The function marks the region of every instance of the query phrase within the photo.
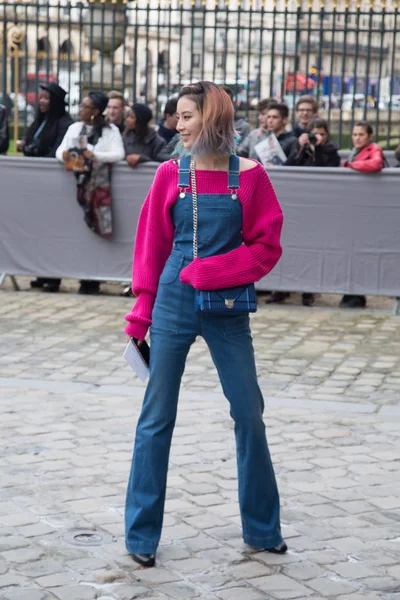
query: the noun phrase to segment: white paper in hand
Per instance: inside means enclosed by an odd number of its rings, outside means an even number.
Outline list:
[[[135,345],[133,341],[129,341],[123,355],[125,359],[130,365],[136,374],[141,380],[143,382],[145,382],[149,374],[149,369],[136,345]]]
[[[286,162],[287,158],[277,138],[274,133],[270,133],[267,138],[266,138],[254,146],[254,149],[259,157],[260,160],[264,167],[268,166],[269,164],[277,166],[283,165]]]

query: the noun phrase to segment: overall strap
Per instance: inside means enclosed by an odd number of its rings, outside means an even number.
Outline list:
[[[186,156],[181,158],[179,164],[179,169],[178,174],[179,178],[178,183],[178,188],[190,188],[190,164],[191,156]]]
[[[239,179],[240,177],[240,158],[236,155],[230,155],[229,160],[228,184],[228,189],[233,189],[238,190],[240,187]]]

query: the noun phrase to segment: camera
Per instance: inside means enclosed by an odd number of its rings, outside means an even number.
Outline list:
[[[317,135],[314,133],[309,133],[308,135],[310,144],[315,145],[316,145],[317,139]]]
[[[32,144],[25,145],[24,150],[24,155],[30,157],[37,157],[39,154],[39,150],[38,146],[34,143],[30,143]]]

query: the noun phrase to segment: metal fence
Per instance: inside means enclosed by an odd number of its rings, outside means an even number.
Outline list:
[[[33,119],[41,81],[58,81],[69,93],[69,108],[72,116],[77,117],[82,96],[88,89],[121,90],[128,102],[143,101],[151,103],[158,118],[168,97],[176,93],[183,84],[196,79],[207,79],[230,85],[234,91],[237,110],[255,124],[257,115],[255,108],[260,98],[275,97],[288,103],[291,110],[300,94],[313,94],[318,98],[322,115],[328,119],[333,135],[342,147],[348,147],[352,123],[360,119],[367,119],[375,126],[376,136],[387,149],[398,143],[400,115],[400,41],[398,33],[398,0],[393,3],[355,0],[342,2],[275,0],[111,0],[84,2],[46,0],[10,1],[0,0],[0,101],[12,110],[13,94],[18,94],[19,116],[25,126]]]

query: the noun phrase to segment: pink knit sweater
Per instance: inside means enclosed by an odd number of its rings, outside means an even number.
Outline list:
[[[239,196],[242,206],[242,232],[244,243],[239,247],[225,254],[196,259],[181,271],[180,278],[183,283],[190,285],[197,289],[210,290],[256,282],[272,270],[281,256],[280,237],[283,219],[282,211],[269,178],[265,170],[260,164],[255,162],[255,168],[240,173],[240,185]],[[173,245],[174,231],[171,210],[178,197],[178,165],[172,160],[159,165],[155,178],[141,211],[136,237],[133,264],[132,289],[137,298],[135,305],[125,318],[128,322],[125,332],[130,336],[143,340],[151,323],[151,316],[157,292],[159,279]],[[227,173],[223,171],[207,171],[197,170],[196,174],[197,190],[198,194],[227,194]]]

